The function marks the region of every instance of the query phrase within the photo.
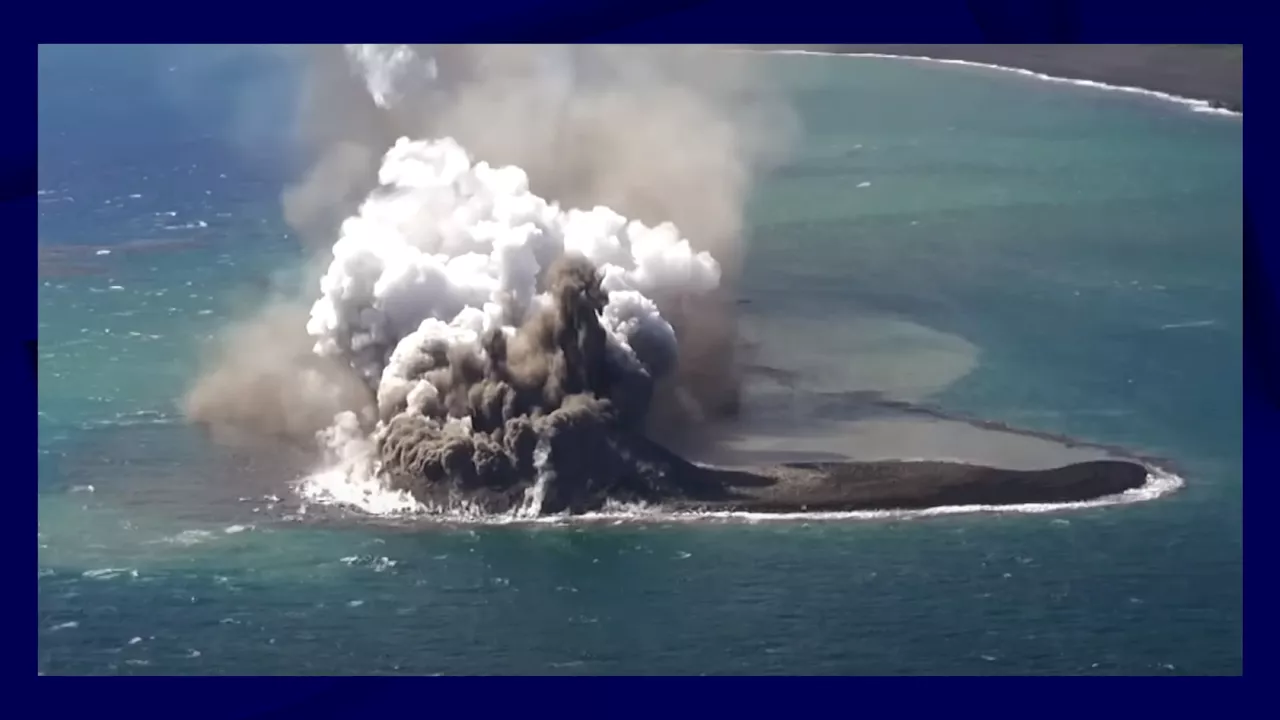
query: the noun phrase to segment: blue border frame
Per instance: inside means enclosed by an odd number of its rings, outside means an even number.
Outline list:
[[[920,1],[909,3],[789,3],[780,11],[771,6],[716,1],[656,0],[642,6],[527,1],[520,3],[406,5],[405,17],[422,18],[423,40],[469,40],[705,42],[867,41],[888,42],[1145,42],[1174,39],[1243,40],[1243,3],[1233,0],[1191,5],[1113,0],[1044,0],[1038,4],[1016,0]],[[11,7],[15,31],[34,13],[58,14],[36,34],[38,40],[66,42],[112,37],[133,41],[155,39],[262,41],[283,38],[320,40],[347,33],[374,35],[402,25],[391,7],[363,14],[344,11],[343,6],[313,6],[301,14],[291,9],[277,20],[259,4],[220,3],[216,8],[190,6],[140,11],[133,17],[118,5],[79,8],[71,6]],[[203,693],[175,708],[169,700],[197,690],[188,682],[147,687],[98,683],[93,689],[66,684],[91,681],[43,678],[31,702],[41,713],[124,712],[134,717],[208,717],[364,714],[413,702],[366,687],[355,697],[331,680],[289,681],[241,680],[235,693]],[[1247,467],[1265,472],[1259,450],[1274,439],[1280,384],[1265,371],[1280,366],[1276,338],[1276,253],[1264,239],[1256,202],[1254,214],[1245,213],[1245,364]],[[35,235],[37,175],[36,147],[19,139],[36,133],[33,115],[15,110],[3,114],[7,141],[0,159],[0,218],[18,243],[27,230]],[[782,703],[794,713],[806,701],[847,702],[847,689],[829,681],[785,698],[766,693],[718,693],[707,710],[723,712]],[[2,45],[11,92],[34,81],[36,49],[17,42]],[[1207,698],[1191,685],[1164,685],[1155,692],[1141,692],[1143,710],[1153,714]],[[10,332],[7,377],[15,380],[36,367],[35,323],[27,335]],[[420,712],[447,712],[455,701],[468,713],[492,707],[492,695],[479,704],[455,687],[433,691]],[[913,694],[910,707],[919,711],[944,702],[952,713],[960,697],[953,687],[946,695]],[[1033,712],[1066,708],[1077,696],[1096,706],[1101,697],[1055,693],[1051,708],[1036,701]],[[31,297],[6,284],[7,305],[17,313],[26,312]],[[1250,113],[1262,112],[1264,128],[1270,111],[1268,96],[1255,94]],[[12,392],[35,399],[34,387],[16,381]],[[989,693],[975,699],[984,714],[994,711]],[[1254,161],[1246,170],[1261,177],[1267,166]],[[1270,133],[1258,136],[1256,149],[1266,152]],[[858,701],[859,709],[879,704],[873,697]],[[1265,47],[1251,55],[1266,64]],[[628,706],[636,697],[619,686]],[[695,708],[685,696],[676,707]],[[4,524],[16,536],[20,523]],[[901,710],[901,697],[895,693],[891,702]],[[539,693],[534,706],[549,698]]]

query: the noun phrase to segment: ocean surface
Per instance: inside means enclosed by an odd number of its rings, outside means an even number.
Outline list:
[[[39,672],[46,674],[1237,674],[1242,672],[1242,122],[1156,98],[1049,82],[998,70],[889,59],[778,55],[768,63],[793,96],[806,131],[788,163],[763,180],[749,206],[743,331],[758,349],[746,406],[753,421],[725,447],[779,456],[934,456],[1032,466],[1074,459],[1089,449],[869,405],[867,397],[923,403],[942,412],[1159,456],[1185,483],[1140,501],[1061,509],[793,519],[622,517],[528,525],[402,524],[306,507],[279,469],[217,450],[183,423],[178,402],[200,369],[209,338],[299,271],[303,253],[281,216],[279,194],[299,169],[289,133],[297,77],[277,58],[181,48],[41,48],[40,93],[39,458],[38,501]]]

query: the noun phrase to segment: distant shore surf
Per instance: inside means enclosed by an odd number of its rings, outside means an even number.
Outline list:
[[[1242,117],[1242,46],[1006,45],[850,45],[846,46],[749,46],[750,51],[777,54],[838,56],[909,60],[996,70],[1017,74],[1045,81],[1140,95],[1182,105],[1196,112]]]

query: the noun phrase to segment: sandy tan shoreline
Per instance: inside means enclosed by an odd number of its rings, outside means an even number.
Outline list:
[[[801,50],[849,54],[880,54],[965,61],[1021,69],[1056,77],[1093,81],[1121,87],[1136,87],[1195,100],[1204,100],[1225,108],[1243,112],[1243,45],[1027,45],[865,44],[861,45],[752,45],[753,50]]]

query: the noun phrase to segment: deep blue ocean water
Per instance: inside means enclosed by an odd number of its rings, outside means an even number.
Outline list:
[[[1173,461],[1187,485],[1151,502],[1041,514],[986,514],[817,522],[659,522],[557,526],[399,528],[376,522],[280,523],[287,479],[226,462],[183,424],[176,404],[199,369],[203,341],[255,302],[271,279],[298,267],[303,255],[281,216],[279,194],[301,167],[289,134],[296,93],[292,69],[272,54],[164,48],[45,48],[41,54],[39,498],[39,671],[47,674],[366,673],[1234,674],[1242,671],[1241,271],[1242,122],[1143,97],[1043,82],[998,71],[881,59],[778,55],[769,62],[794,99],[806,130],[790,163],[763,180],[748,208],[749,248],[741,291],[769,364],[799,373],[799,386],[759,390],[776,414],[813,436],[872,427],[849,418],[804,416],[824,394],[872,389],[1029,429],[1121,445]],[[958,430],[912,426],[920,444],[943,443]],[[958,442],[991,453],[996,441],[967,436]]]

